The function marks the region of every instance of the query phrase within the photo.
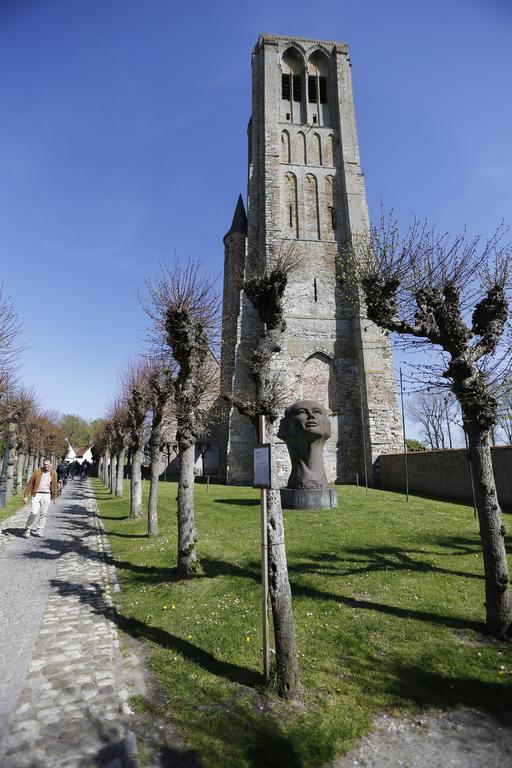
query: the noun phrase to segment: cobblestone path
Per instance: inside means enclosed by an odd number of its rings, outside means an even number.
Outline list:
[[[136,765],[135,739],[128,726],[129,710],[117,630],[108,617],[115,574],[102,555],[108,545],[95,511],[95,501],[88,482],[70,482],[56,505],[51,504],[44,538],[21,538],[28,511],[22,509],[3,523],[0,544],[0,764],[4,768],[85,768],[89,766],[109,766],[113,768]]]

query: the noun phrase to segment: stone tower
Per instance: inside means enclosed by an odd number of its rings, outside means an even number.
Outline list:
[[[249,274],[257,261],[270,263],[291,247],[301,266],[292,274],[286,293],[286,340],[275,367],[286,387],[289,402],[305,398],[319,399],[331,411],[332,437],[326,447],[325,463],[329,481],[354,482],[356,472],[362,477],[365,455],[370,481],[372,464],[379,454],[401,449],[401,424],[396,398],[390,339],[336,291],[336,275],[343,244],[369,227],[363,174],[360,165],[348,49],[343,43],[261,34],[254,49],[252,61],[252,115],[249,125],[248,201],[247,216],[240,196],[231,227],[225,237],[224,302],[221,372],[221,391],[249,396],[251,387],[247,374],[247,360],[255,342],[258,326],[253,308],[240,291],[240,277]],[[251,422],[226,405],[221,421],[220,450],[220,471],[229,483],[249,483],[252,479],[252,450],[256,437]],[[285,483],[289,466],[286,449],[282,444],[276,450],[279,477]]]

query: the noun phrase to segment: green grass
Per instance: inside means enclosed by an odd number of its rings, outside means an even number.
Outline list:
[[[0,522],[2,522],[23,507],[23,497],[19,495],[14,495],[4,507],[0,508]],[[28,511],[27,516],[28,518]]]
[[[121,605],[117,619],[124,631],[148,642],[150,663],[167,698],[158,705],[159,714],[175,724],[202,766],[318,768],[347,749],[369,728],[372,713],[414,711],[421,707],[449,708],[461,704],[497,711],[509,705],[512,659],[509,646],[482,637],[484,588],[478,531],[471,507],[412,497],[408,505],[402,495],[349,487],[338,487],[338,511],[285,511],[286,538],[305,706],[284,705],[273,692],[265,694],[261,676],[260,556],[258,491],[242,488],[196,485],[196,514],[202,575],[186,582],[176,577],[176,485],[160,483],[159,518],[162,534],[156,540],[145,537],[146,522],[130,520],[128,499],[113,499],[99,481],[94,481],[101,515],[109,531],[113,555],[121,583]],[[137,696],[133,703],[138,710],[154,707]]]

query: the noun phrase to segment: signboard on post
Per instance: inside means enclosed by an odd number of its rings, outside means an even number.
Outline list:
[[[271,486],[271,461],[270,444],[264,444],[254,448],[253,459],[253,488],[269,489]]]

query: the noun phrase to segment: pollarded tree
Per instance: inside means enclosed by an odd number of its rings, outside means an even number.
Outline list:
[[[44,412],[38,415],[39,441],[39,447],[41,458],[49,457],[53,462],[56,456],[62,456],[66,446],[64,433],[60,427],[48,417],[47,413]]]
[[[157,360],[146,367],[145,374],[148,393],[148,399],[150,414],[150,431],[148,443],[150,454],[150,486],[148,502],[148,536],[155,536],[159,535],[158,518],[158,487],[160,471],[160,460],[165,440],[166,428],[174,413],[172,398],[174,387],[174,375],[170,368],[161,361]]]
[[[126,370],[121,377],[124,403],[126,410],[127,424],[131,456],[130,514],[133,517],[142,517],[142,493],[141,452],[144,435],[144,429],[148,414],[150,393],[148,386],[147,375],[151,366],[147,361],[138,360],[129,364]]]
[[[109,428],[109,441],[111,457],[110,488],[111,492],[116,496],[123,497],[123,482],[128,430],[127,421],[127,409],[122,397],[118,396],[113,398],[109,407],[107,417]]]
[[[440,386],[453,393],[460,405],[475,482],[475,501],[478,513],[484,562],[486,623],[488,632],[502,639],[511,633],[512,605],[504,537],[505,532],[495,486],[490,447],[490,433],[497,421],[496,389],[512,362],[510,337],[506,332],[509,318],[511,247],[503,244],[501,228],[483,245],[478,238],[468,239],[465,233],[450,240],[416,221],[402,240],[394,220],[386,221],[383,216],[379,225],[347,247],[341,266],[341,285],[365,305],[368,318],[382,328],[397,334],[417,349],[424,348],[431,362],[422,369],[429,386]]]
[[[261,266],[241,284],[244,292],[256,311],[260,322],[260,331],[252,357],[248,360],[249,374],[253,384],[253,393],[236,393],[227,397],[241,413],[251,420],[258,434],[260,416],[264,416],[272,426],[281,416],[286,404],[280,378],[272,369],[272,360],[281,350],[286,323],[284,317],[284,296],[290,273],[299,265],[292,252],[287,252],[266,268]],[[288,575],[283,516],[279,488],[272,488],[267,493],[268,512],[267,527],[269,589],[273,621],[277,671],[280,695],[289,699],[299,699],[302,695],[296,643],[291,590]],[[259,434],[260,442],[267,436]]]
[[[107,421],[103,418],[97,418],[91,422],[91,440],[95,448],[95,451],[98,456],[98,478],[106,485],[106,477],[107,459],[106,455],[107,449]]]
[[[30,418],[34,418],[37,411],[37,399],[34,391],[21,386],[15,386],[6,391],[0,403],[0,421],[5,432],[8,449],[6,485],[6,500],[9,500],[14,491],[14,482],[15,470],[17,479],[16,492],[21,492],[23,465],[24,454],[22,450],[23,446],[24,426]]]
[[[211,279],[201,273],[199,262],[189,261],[184,269],[177,262],[172,269],[164,269],[163,275],[148,282],[149,301],[142,300],[144,309],[153,322],[151,338],[159,354],[165,358],[173,372],[174,405],[177,428],[176,437],[180,458],[178,486],[178,572],[186,577],[193,576],[198,570],[199,564],[196,548],[197,534],[195,524],[194,487],[195,444],[203,433],[208,419],[210,402],[209,395],[216,396],[215,380],[218,375],[218,366],[211,350],[215,344],[219,318],[219,302]]]

